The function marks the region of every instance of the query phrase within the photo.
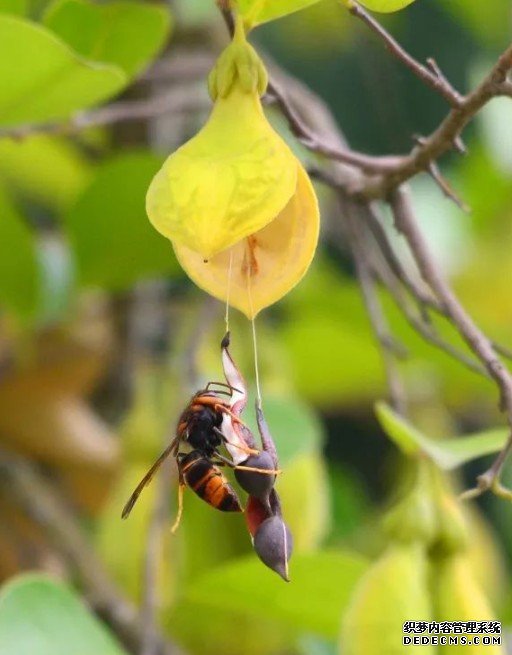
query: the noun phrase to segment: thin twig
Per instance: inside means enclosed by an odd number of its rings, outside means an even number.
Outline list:
[[[146,549],[144,559],[143,596],[141,608],[141,616],[144,628],[141,641],[140,655],[158,655],[159,647],[158,611],[160,604],[158,579],[161,565],[162,548],[165,532],[168,528],[169,506],[170,492],[173,476],[169,470],[169,462],[164,462],[157,483],[157,491],[146,541]],[[169,443],[168,431],[164,431],[163,448],[167,447]]]
[[[347,229],[346,234],[351,249],[362,296],[374,334],[380,346],[380,351],[384,367],[391,404],[399,414],[405,415],[407,410],[407,401],[404,386],[397,365],[397,358],[403,358],[408,355],[405,347],[394,339],[390,332],[384,312],[377,294],[373,278],[368,265],[368,260],[364,253],[361,245],[358,225],[360,221],[359,212],[356,206],[352,204],[350,209],[345,208],[345,222]]]
[[[350,13],[361,20],[376,34],[383,40],[389,52],[400,61],[420,79],[429,86],[444,97],[451,106],[458,107],[462,101],[462,97],[448,81],[433,58],[427,59],[428,67],[415,60],[379,23],[354,0],[348,0],[347,4]]]
[[[202,89],[194,84],[179,85],[171,91],[142,100],[124,101],[115,102],[100,108],[78,113],[68,120],[42,124],[30,124],[0,129],[0,138],[22,139],[34,134],[72,134],[91,127],[106,126],[134,120],[140,120],[157,117],[169,113],[185,113],[204,109],[209,106],[208,98]]]
[[[333,160],[354,166],[368,173],[394,170],[403,157],[387,156],[375,156],[367,155],[346,148],[342,149],[324,141],[305,124],[290,102],[285,91],[275,80],[271,79],[268,86],[267,99],[276,103],[287,120],[291,131],[305,147],[311,151]]]
[[[469,370],[485,377],[489,377],[486,368],[473,358],[460,350],[455,346],[441,337],[432,323],[426,322],[420,312],[417,316],[411,308],[408,299],[405,295],[402,288],[398,283],[397,279],[392,276],[391,271],[387,270],[382,266],[378,265],[375,260],[372,260],[372,271],[386,288],[396,305],[412,328],[428,343],[434,346],[448,355],[463,365]]]
[[[476,495],[492,488],[496,493],[512,498],[512,494],[503,489],[499,482],[500,473],[507,456],[512,448],[512,376],[499,358],[490,341],[476,325],[463,307],[438,269],[416,220],[409,197],[404,189],[399,189],[392,194],[390,201],[397,228],[404,235],[415,258],[423,278],[436,295],[457,329],[475,355],[482,363],[496,383],[500,391],[500,407],[506,412],[511,434],[505,446],[488,471],[478,477],[478,488],[471,493]]]
[[[505,94],[505,90],[508,85],[505,77],[507,72],[512,68],[512,44],[500,57],[498,61],[483,80],[471,93],[463,97],[458,107],[452,108],[436,129],[418,145],[398,163],[394,171],[385,170],[382,174],[367,179],[356,192],[361,196],[367,198],[386,198],[391,191],[418,173],[427,170],[432,162],[455,146],[460,149],[460,139],[462,130],[473,118],[491,99]]]
[[[392,279],[389,275],[384,275],[382,269],[374,271],[388,290],[409,323],[426,341],[446,352],[474,372],[486,375],[486,369],[444,340],[433,328],[429,319],[427,310],[432,310],[444,318],[450,318],[446,310],[428,288],[419,284],[403,265],[396,253],[382,224],[377,214],[373,203],[360,205],[365,209],[361,213],[361,218],[367,225],[380,250],[380,254],[396,280]],[[340,191],[339,183],[326,171],[311,167],[309,171],[312,177],[321,181],[328,185],[336,191]],[[512,360],[512,351],[505,346],[495,341],[491,341],[493,348],[504,357]],[[399,282],[418,306],[419,316],[415,316],[409,308],[408,298],[404,296]]]
[[[428,172],[446,197],[450,199],[462,210],[467,213],[471,211],[468,205],[462,201],[441,173],[439,167],[435,162],[431,161],[428,165],[427,170]]]

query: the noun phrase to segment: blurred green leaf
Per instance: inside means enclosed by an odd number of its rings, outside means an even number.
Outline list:
[[[3,587],[0,597],[0,655],[70,655],[71,651],[75,655],[126,655],[125,651],[120,647],[104,626],[100,623],[88,612],[79,599],[69,588],[42,575],[36,574],[29,574],[15,578]]]
[[[285,584],[272,572],[264,568],[254,554],[217,568],[196,580],[187,588],[183,599],[176,609],[176,615],[180,613],[180,604],[196,607],[199,615],[212,609],[242,617],[275,622],[298,633],[312,633],[328,638],[335,638],[338,634],[340,617],[350,598],[355,585],[368,566],[366,560],[360,556],[352,553],[332,550],[294,556],[291,561],[291,584]],[[204,634],[203,638],[208,641],[208,634]]]
[[[320,0],[238,0],[238,5],[244,18],[248,19],[251,25],[255,25],[276,19],[309,6]]]
[[[385,13],[394,12],[402,9],[411,4],[415,0],[360,0],[360,4],[373,11],[381,12]],[[344,0],[345,4],[350,4],[350,0]]]
[[[494,48],[498,47],[501,41],[505,47],[509,39],[510,31],[510,8],[509,3],[503,0],[486,0],[485,7],[485,19],[483,19],[482,10],[482,5],[478,2],[468,2],[468,0],[437,0],[443,10],[450,13],[457,19],[468,27],[472,31],[474,35],[481,39]]]
[[[7,14],[23,16],[27,14],[29,5],[28,0],[0,0],[0,14]]]
[[[76,257],[79,281],[86,285],[95,285],[117,290],[127,288],[140,279],[172,274],[179,271],[170,242],[158,234],[151,226],[146,216],[144,204],[147,187],[162,163],[159,157],[143,151],[120,156],[100,166],[93,181],[64,218],[69,233],[73,251]]]
[[[0,186],[0,303],[4,306],[26,318],[35,312],[39,299],[39,269],[36,251],[37,247],[34,235],[14,208],[4,190]]]
[[[321,407],[329,407],[342,403],[348,403],[379,395],[384,388],[384,377],[379,352],[372,338],[368,321],[357,285],[332,265],[319,257],[313,263],[307,276],[285,299],[286,312],[282,327],[283,341],[289,355],[294,386],[301,395]]]
[[[285,512],[285,518],[293,535],[295,552],[312,551],[320,546],[330,527],[331,509],[330,491],[325,464],[320,451],[314,451],[310,453],[301,454],[293,459],[278,477],[276,488],[279,493]]]
[[[168,9],[163,6],[121,1],[100,5],[94,4],[85,0],[56,0],[49,8],[44,19],[44,24],[72,47],[79,54],[91,60],[111,63],[121,67],[129,76],[133,76],[148,64],[162,47],[168,35],[170,26],[170,15]]]
[[[382,401],[376,404],[376,414],[385,432],[405,454],[410,455],[418,452],[422,452],[429,456],[440,468],[448,470],[453,469],[474,459],[500,451],[503,447],[509,434],[506,429],[495,429],[476,434],[450,439],[432,439],[425,435],[396,413]]]
[[[43,135],[33,135],[20,142],[7,139],[0,139],[0,178],[30,199],[54,210],[60,211],[67,208],[76,198],[90,180],[92,167],[76,145],[68,139]]]
[[[292,396],[286,395],[267,395],[265,399],[264,408],[265,417],[279,454],[280,464],[284,466],[300,454],[315,452],[323,445],[323,430],[320,421],[312,410],[306,405]],[[248,412],[244,419],[256,436],[258,432],[254,412]]]
[[[114,66],[87,62],[71,51],[67,45],[42,26],[13,16],[0,15],[0,84],[2,91],[0,98],[0,125],[4,126],[28,122],[47,121],[66,118],[74,111],[91,106],[102,101],[118,92],[126,81],[126,76],[120,68]]]
[[[329,539],[329,545],[335,539],[344,538],[363,524],[365,515],[369,513],[370,502],[367,496],[366,484],[355,475],[349,468],[329,462],[329,482],[332,510],[332,533]]]

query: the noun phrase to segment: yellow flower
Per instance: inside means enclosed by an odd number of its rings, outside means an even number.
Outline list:
[[[297,284],[307,270],[315,252],[319,230],[319,214],[316,196],[308,176],[297,161],[298,176],[295,192],[285,207],[269,225],[240,241],[230,248],[206,260],[198,252],[176,242],[173,243],[176,255],[181,265],[192,280],[205,291],[239,309],[251,320],[260,310],[278,300]]]
[[[210,76],[209,87],[215,103],[208,121],[199,133],[170,156],[152,181],[147,194],[146,205],[148,216],[156,229],[176,244],[193,250],[205,258],[210,258],[269,224],[283,209],[294,195],[297,185],[298,161],[289,148],[268,122],[261,107],[260,96],[265,90],[267,78],[263,64],[254,50],[247,42],[240,23],[233,41],[221,55]]]

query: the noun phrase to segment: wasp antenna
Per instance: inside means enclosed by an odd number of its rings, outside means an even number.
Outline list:
[[[230,344],[230,333],[231,332],[227,331],[221,342],[221,349],[223,349],[227,348]]]

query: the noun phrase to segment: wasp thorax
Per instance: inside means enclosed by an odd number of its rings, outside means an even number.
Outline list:
[[[268,501],[268,497],[273,487],[275,479],[275,475],[266,473],[259,473],[255,471],[249,471],[242,469],[237,469],[235,472],[235,477],[242,488],[249,494],[263,501]],[[274,463],[269,453],[265,451],[262,451],[256,455],[251,455],[248,459],[243,462],[242,466],[258,469],[262,471],[270,471],[274,469]]]
[[[291,556],[293,548],[293,539],[289,529],[282,519],[278,516],[272,516],[261,523],[254,537],[254,549],[263,563],[281,576],[285,581],[289,581],[289,560]]]

